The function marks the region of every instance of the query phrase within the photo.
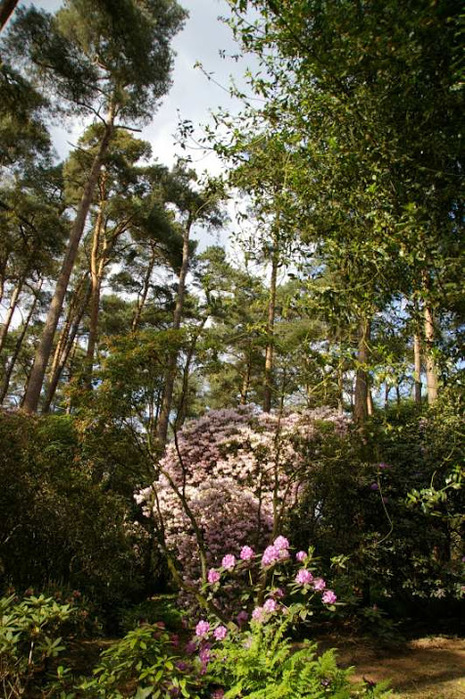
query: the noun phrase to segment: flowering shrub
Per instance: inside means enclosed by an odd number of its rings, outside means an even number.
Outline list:
[[[195,634],[186,649],[194,658],[200,673],[212,690],[208,696],[218,699],[231,699],[235,697],[261,699],[309,697],[313,699],[387,696],[385,685],[356,686],[349,682],[350,670],[338,669],[333,651],[328,651],[317,658],[315,645],[307,641],[294,648],[289,635],[291,628],[311,614],[313,605],[323,606],[334,611],[337,597],[323,578],[314,576],[314,561],[311,552],[300,551],[292,557],[288,540],[279,535],[261,556],[251,556],[251,547],[243,547],[242,551],[248,555],[237,558],[231,553],[224,557],[221,569],[211,569],[210,573],[215,572],[214,581],[207,584],[212,601],[231,576],[245,576],[250,585],[243,587],[243,599],[249,599],[248,610],[243,609],[226,624],[214,617],[200,619],[195,626]],[[224,565],[225,558],[230,565]]]
[[[232,554],[222,557],[225,548],[239,552],[242,561],[250,559],[251,545],[263,548],[273,532],[279,528],[288,508],[296,501],[307,466],[305,451],[308,444],[317,435],[321,424],[330,425],[340,434],[347,430],[347,419],[331,411],[312,411],[284,416],[259,413],[249,406],[236,409],[212,411],[200,419],[187,423],[179,434],[175,443],[169,444],[159,466],[159,476],[153,485],[137,494],[137,501],[144,504],[146,514],[154,517],[163,531],[166,547],[173,552],[181,567],[186,583],[192,584],[199,580],[201,573],[200,559],[192,553],[199,549],[199,531],[203,537],[206,561],[205,580],[208,568],[221,564],[224,569],[233,570],[236,561]],[[269,547],[263,553],[269,565],[286,554],[286,549]],[[214,582],[215,573],[209,573],[209,583]]]

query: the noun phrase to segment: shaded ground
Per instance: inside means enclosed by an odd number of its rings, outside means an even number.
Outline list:
[[[358,639],[343,640],[339,638],[333,638],[325,642],[325,647],[333,645],[338,648],[339,664],[345,666],[354,665],[356,670],[355,678],[359,680],[366,679],[377,682],[388,679],[393,690],[393,699],[465,699],[465,639],[438,636],[424,638],[388,647],[377,646],[376,642]]]
[[[393,699],[465,699],[465,638],[458,638],[441,636],[427,637],[412,641],[389,646],[377,644],[375,640],[355,637],[345,638],[338,636],[325,636],[324,642],[319,641],[318,645],[321,650],[332,647],[337,648],[338,664],[344,667],[355,666],[354,680],[364,679],[377,682],[388,679],[393,690]],[[79,642],[72,650],[74,670],[82,674],[90,674],[91,669],[98,660],[99,652],[113,643],[110,638]]]

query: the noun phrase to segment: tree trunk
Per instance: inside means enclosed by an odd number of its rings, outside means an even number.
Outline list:
[[[90,261],[90,269],[91,287],[89,317],[89,331],[85,362],[85,374],[84,383],[88,390],[91,390],[92,384],[93,365],[96,345],[97,341],[98,323],[98,319],[100,304],[100,296],[103,273],[106,260],[107,241],[105,237],[102,245],[102,232],[105,236],[104,225],[104,213],[106,201],[106,176],[104,176],[100,184],[100,199],[98,212],[94,228]]]
[[[266,332],[267,332],[267,341],[265,357],[264,388],[263,408],[264,412],[270,412],[272,403],[273,379],[274,329],[276,309],[276,298],[277,276],[279,261],[279,256],[275,244],[275,248],[273,252],[270,282],[270,290],[268,306],[268,312]]]
[[[0,31],[2,31],[7,22],[15,8],[18,3],[18,0],[3,0],[0,3]]]
[[[23,328],[16,342],[14,352],[6,369],[0,390],[0,404],[3,402],[7,394],[12,373],[20,352],[22,345],[38,302],[39,294],[44,280],[40,280],[39,284],[34,293],[34,300],[24,323]]]
[[[169,422],[169,418],[172,405],[174,384],[176,376],[176,371],[178,354],[178,350],[173,350],[170,354],[165,377],[163,397],[160,413],[157,426],[157,434],[159,442],[162,447],[166,444]],[[174,314],[173,319],[173,330],[179,330],[181,326],[185,297],[186,280],[189,268],[189,242],[190,230],[192,223],[192,218],[190,215],[183,233],[183,241],[182,262],[179,276],[178,289]]]
[[[73,318],[67,321],[68,327],[62,336],[64,338],[58,355],[55,355],[44,401],[42,412],[46,414],[49,410],[64,368],[72,351],[82,318],[90,300],[91,289],[91,285],[89,284],[83,299]]]
[[[82,307],[82,292],[86,283],[87,285],[85,296],[87,305],[90,294],[90,286],[88,276],[88,271],[82,276],[72,293],[67,313],[65,322],[62,327],[58,341],[56,345],[54,354],[49,374],[49,382],[61,360],[62,354],[66,345],[73,322],[73,319]],[[46,393],[49,391],[47,387]]]
[[[140,322],[141,316],[144,309],[150,286],[150,281],[157,257],[157,252],[155,247],[153,247],[152,254],[144,278],[142,291],[138,300],[136,311],[132,323],[132,331],[135,332]]]
[[[367,394],[367,412],[368,416],[373,416],[374,412],[374,408],[373,401],[372,393],[370,389],[368,389]]]
[[[434,328],[432,309],[425,303],[424,312],[425,341],[426,357],[426,377],[428,404],[432,404],[436,401],[438,394],[438,382],[437,369],[432,352],[433,352],[435,331]]]
[[[241,392],[240,405],[247,405],[248,394],[250,389],[251,367],[251,358],[250,354],[246,356],[246,370],[243,379],[242,383]]]
[[[415,333],[414,338],[414,401],[417,406],[421,406],[422,399],[421,398],[422,385],[421,380],[421,341],[419,333]]]
[[[45,324],[41,340],[36,355],[25,395],[23,406],[24,411],[28,413],[37,412],[41,392],[47,365],[52,349],[53,341],[67,288],[76,257],[95,189],[101,169],[103,160],[109,146],[113,131],[114,113],[114,108],[111,106],[105,128],[104,134],[90,171],[71,231],[67,249]]]
[[[10,300],[9,307],[3,324],[0,329],[0,352],[2,351],[5,343],[11,321],[14,314],[19,296],[21,292],[24,281],[24,276],[18,282],[18,283],[13,290]]]
[[[0,260],[0,304],[3,299],[4,291],[6,280],[8,260],[9,260],[10,253],[7,253],[4,258]]]
[[[359,335],[359,340],[357,360],[358,366],[356,372],[355,394],[354,405],[354,420],[362,428],[367,418],[368,392],[368,373],[366,368],[368,361],[369,350],[368,345],[370,337],[370,322],[366,317],[360,322]]]

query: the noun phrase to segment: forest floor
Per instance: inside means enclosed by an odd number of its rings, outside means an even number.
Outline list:
[[[355,666],[354,679],[361,681],[363,679],[375,682],[389,679],[393,694],[393,699],[465,699],[465,638],[438,636],[426,637],[395,645],[383,646],[372,640],[356,638],[343,640],[340,636],[325,639],[324,646],[337,648],[338,664],[344,667]]]
[[[414,640],[386,645],[381,644],[372,639],[363,637],[347,637],[339,635],[327,635],[318,642],[319,649],[336,648],[338,663],[341,667],[355,666],[354,680],[361,681],[365,679],[376,683],[385,680],[389,680],[394,699],[465,699],[465,638],[445,636],[429,636]],[[79,654],[84,661],[79,669],[84,672],[97,661],[99,652],[110,645],[114,641],[109,639],[97,639],[80,644]]]

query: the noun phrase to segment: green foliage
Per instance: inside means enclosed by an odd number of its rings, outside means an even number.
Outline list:
[[[178,629],[181,627],[182,617],[176,602],[177,596],[172,596],[164,595],[151,598],[122,611],[120,625],[123,631],[127,632],[134,628],[139,624],[143,623],[152,625],[161,620],[169,629]]]
[[[131,498],[135,483],[144,483],[144,466],[120,430],[118,434],[102,422],[93,424],[70,417],[50,416],[36,419],[2,413],[0,417],[0,478],[3,485],[0,494],[0,575],[2,580],[19,588],[31,586],[42,589],[51,582],[72,586],[87,594],[109,614],[113,606],[140,592],[144,585],[144,573],[153,577],[153,568],[148,567],[147,549],[150,545],[147,530],[133,521],[137,511]],[[132,468],[125,468],[129,458]]]
[[[63,666],[52,668],[50,661],[54,661],[65,648],[61,635],[65,629],[69,632],[78,610],[70,605],[61,603],[50,597],[32,595],[20,600],[14,594],[0,599],[0,684],[3,688],[3,696],[7,699],[24,696],[32,696],[41,688],[41,696],[47,696],[52,686],[52,676],[60,683],[67,673]]]
[[[343,670],[337,667],[334,651],[330,649],[318,657],[315,643],[307,641],[297,646],[286,636],[293,616],[292,607],[289,611],[289,618],[280,623],[252,624],[251,631],[229,635],[219,651],[215,651],[209,673],[216,682],[225,688],[224,698],[248,697],[254,699],[302,698],[321,699],[329,697],[336,699],[347,699],[360,696],[375,697],[388,696],[385,684],[372,688],[359,687],[350,683],[351,669]]]
[[[370,620],[363,611],[362,620],[364,628],[373,628],[378,635],[392,635],[394,629],[386,627],[384,612],[388,612],[394,621],[403,621],[406,616],[434,622],[441,618],[460,616],[463,605],[463,565],[464,515],[463,465],[465,454],[462,408],[455,399],[443,397],[435,408],[420,416],[413,405],[402,411],[394,411],[384,419],[380,414],[369,422],[363,443],[356,431],[344,438],[329,434],[308,449],[309,467],[306,492],[301,508],[290,512],[290,522],[297,544],[306,547],[310,541],[316,548],[316,552],[336,574],[335,585],[345,599],[352,601],[351,609],[379,607],[379,616]]]
[[[93,679],[83,681],[79,688],[81,696],[111,699],[118,699],[124,696],[136,699],[157,698],[169,699],[176,690],[180,696],[194,698],[198,697],[194,679],[176,665],[177,658],[173,652],[173,640],[165,630],[163,624],[142,624],[102,653],[99,663],[93,672]]]

